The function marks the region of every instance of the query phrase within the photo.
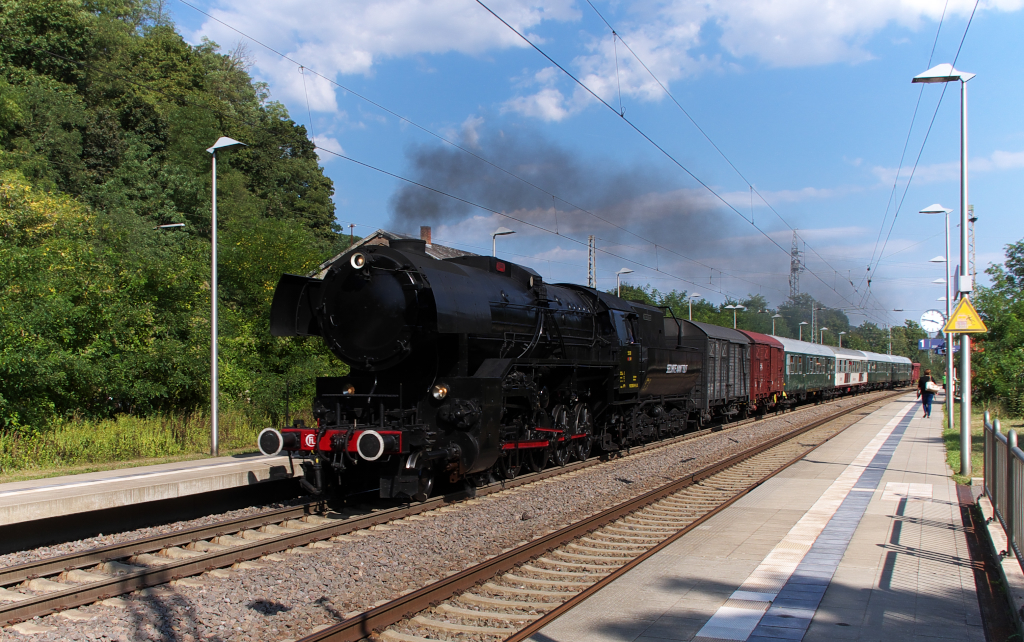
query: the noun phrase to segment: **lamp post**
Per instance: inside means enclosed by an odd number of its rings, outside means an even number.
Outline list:
[[[803,321],[798,324],[799,326],[799,340],[803,341],[802,340],[802,332],[803,326],[808,325],[809,325],[807,321]]]
[[[936,279],[933,283],[941,283],[945,285],[945,314],[947,321],[950,317],[952,300],[950,266],[950,237],[949,214],[952,210],[944,207],[937,203],[920,210],[920,214],[943,214],[945,218],[945,254],[942,279]],[[946,347],[945,362],[947,385],[945,404],[947,417],[947,426],[949,431],[953,431],[953,408],[952,397],[953,366],[952,333],[944,333]],[[935,260],[940,257],[936,257],[932,262],[941,262]]]
[[[219,450],[218,415],[219,411],[218,396],[218,331],[217,318],[218,314],[217,265],[217,178],[216,164],[218,150],[246,145],[228,137],[220,137],[211,148],[205,150],[212,155],[212,204],[211,237],[212,254],[211,259],[211,434],[211,456],[218,456]]]
[[[966,83],[973,78],[976,74],[957,71],[951,64],[945,63],[936,66],[912,78],[912,83],[942,83],[960,81],[961,87],[960,214],[960,235],[961,239],[960,266],[957,288],[959,295],[968,297],[973,288],[968,272],[968,149],[967,126],[967,96]],[[971,347],[970,335],[963,332],[960,336],[961,362],[960,366],[961,396],[961,414],[960,429],[961,453],[967,456],[961,456],[961,476],[971,477],[971,361],[970,357]],[[952,353],[952,346],[947,344],[947,353]]]
[[[700,297],[699,294],[694,293],[687,296],[688,302],[689,320],[692,321],[692,304],[693,300]]]
[[[843,335],[847,334],[847,332],[843,331],[838,333],[838,347],[841,348],[842,346],[841,344]]]
[[[823,332],[829,329],[827,327],[823,327],[820,329],[819,338],[819,345],[823,345]]]
[[[746,310],[745,306],[737,304],[735,305],[728,305],[724,306],[724,309],[729,309],[733,310],[734,316],[734,330],[737,326],[737,310],[742,309]]]
[[[496,257],[496,237],[499,236],[510,235],[515,233],[514,231],[504,227],[499,227],[492,235],[492,257]]]
[[[621,297],[621,276],[624,274],[628,274],[633,272],[633,270],[626,268],[621,268],[616,274],[617,292],[617,296]]]
[[[776,314],[771,317],[772,319],[772,335],[775,336],[776,330],[776,325],[775,327],[776,319],[782,318],[782,314]]]

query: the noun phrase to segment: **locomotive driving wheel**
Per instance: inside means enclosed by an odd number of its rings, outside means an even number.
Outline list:
[[[593,429],[594,429],[593,418],[588,407],[585,403],[581,402],[575,405],[573,412],[574,417],[573,424],[573,434],[572,447],[573,455],[580,461],[584,461],[590,456],[594,442]]]
[[[501,478],[509,480],[513,479],[520,474],[522,466],[522,458],[521,451],[518,447],[503,451],[497,463],[497,472]]]
[[[558,466],[565,466],[570,457],[571,435],[570,414],[568,408],[562,404],[557,404],[552,411],[552,425],[554,429],[561,432],[556,433],[552,433],[552,440],[553,444],[552,453],[552,459],[554,464]]]
[[[544,447],[542,448],[532,448],[528,450],[525,456],[526,463],[530,470],[534,472],[540,472],[544,470],[550,458],[550,447]]]

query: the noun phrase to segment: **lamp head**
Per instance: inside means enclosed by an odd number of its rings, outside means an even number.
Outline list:
[[[976,74],[956,70],[950,63],[942,63],[916,76],[912,79],[912,83],[934,83],[949,82],[959,80],[966,82],[973,78]]]
[[[809,325],[809,323],[805,321],[803,321],[798,324],[799,325]]]
[[[952,210],[944,207],[937,203],[936,203],[918,211],[922,214],[947,214],[953,211]]]
[[[782,318],[782,315],[780,314],[776,314],[772,316],[773,319]]]
[[[501,235],[508,235],[513,234],[516,232],[504,227],[500,227],[492,234],[492,238],[493,237]]]
[[[946,261],[945,257],[944,257],[940,255],[935,257],[929,260],[931,261],[928,262],[939,263],[945,263]]]
[[[239,146],[247,146],[246,144],[228,137],[220,137],[214,144],[214,145],[206,150],[208,152],[212,154],[221,149]]]
[[[633,270],[627,268],[623,268],[616,272],[617,275],[627,274],[633,272]]]
[[[695,299],[700,298],[701,295],[697,294],[698,293],[694,293],[689,295],[688,294],[689,298]]]

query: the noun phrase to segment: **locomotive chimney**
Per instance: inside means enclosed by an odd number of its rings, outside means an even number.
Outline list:
[[[420,226],[420,239],[424,241],[429,245],[432,245],[431,234],[431,226]]]

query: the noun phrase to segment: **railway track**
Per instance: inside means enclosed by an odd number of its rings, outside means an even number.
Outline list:
[[[173,582],[190,583],[190,577],[206,572],[215,576],[229,568],[255,568],[266,562],[281,561],[284,553],[300,554],[305,550],[333,547],[350,533],[446,506],[464,499],[467,494],[432,499],[424,503],[387,508],[353,507],[340,512],[324,511],[321,504],[309,503],[227,521],[0,569],[0,624],[9,624],[111,598],[137,590]],[[593,458],[584,462],[578,462],[478,488],[474,493],[481,496],[600,464],[601,460]],[[633,454],[664,447],[703,436],[711,432],[711,428],[631,449]],[[615,559],[590,562],[562,556],[564,572],[578,562],[590,578],[588,566],[615,564],[622,560]],[[733,430],[753,422],[748,420],[726,425],[724,429]],[[540,571],[528,571],[542,576],[552,570],[545,565]],[[590,554],[585,549],[571,555]],[[877,396],[867,404],[879,401]]]
[[[835,423],[837,419],[863,410],[904,391],[858,405],[801,427],[702,470],[582,520],[435,583],[303,638],[300,642],[352,642],[368,638],[390,642],[424,642],[495,638],[516,642],[525,639],[775,475],[796,462],[846,428]]]

